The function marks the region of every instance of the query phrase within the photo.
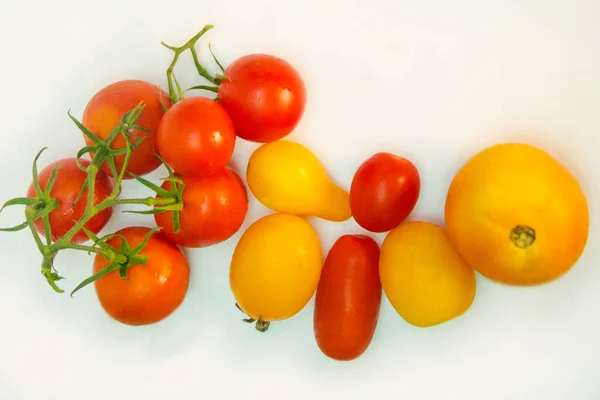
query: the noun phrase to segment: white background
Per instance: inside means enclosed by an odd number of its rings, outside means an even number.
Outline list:
[[[600,259],[597,203],[600,198],[600,1],[483,0],[373,0],[233,1],[3,0],[0,9],[0,88],[1,142],[0,173],[2,201],[24,194],[31,180],[29,168],[34,155],[42,146],[50,146],[40,161],[42,167],[58,158],[72,156],[84,141],[66,115],[68,108],[79,118],[88,100],[103,86],[120,79],[144,79],[163,86],[171,54],[158,43],[182,44],[206,23],[216,24],[199,48],[205,61],[209,39],[224,63],[251,52],[271,52],[290,61],[303,73],[309,99],[304,119],[290,138],[306,144],[320,157],[333,179],[347,189],[358,165],[376,151],[390,151],[413,160],[422,174],[422,195],[412,218],[441,222],[446,189],[461,163],[483,147],[503,141],[524,141],[548,150],[576,174],[588,197],[592,221],[588,247],[577,266],[560,280],[535,288],[515,288],[494,284],[478,276],[477,296],[471,309],[462,317],[439,327],[420,329],[406,324],[384,299],[376,335],[367,353],[351,364],[328,360],[319,352],[312,333],[312,302],[295,318],[275,324],[263,336],[241,322],[228,286],[228,263],[239,234],[221,245],[188,253],[193,268],[190,289],[184,304],[170,318],[154,326],[134,328],[115,323],[101,309],[91,287],[74,297],[54,294],[39,273],[39,255],[28,232],[1,234],[0,323],[0,399],[8,399],[311,399],[600,399]],[[56,261],[60,272],[70,279],[59,282],[69,291],[90,273],[92,259],[85,254],[65,253]],[[362,232],[353,221],[337,224],[314,220],[326,252],[340,234]],[[188,56],[183,58],[177,75],[184,86],[199,84]],[[151,225],[151,218],[116,215],[106,232],[134,223]],[[238,141],[234,163],[242,172],[254,145]],[[21,209],[6,211],[0,218],[2,227],[21,222]],[[253,200],[245,226],[268,211]],[[124,195],[142,195],[128,185]]]

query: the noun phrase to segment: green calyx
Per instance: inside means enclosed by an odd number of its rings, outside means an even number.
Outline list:
[[[128,164],[131,152],[141,144],[145,139],[145,137],[138,138],[133,144],[130,131],[135,130],[151,133],[149,130],[135,123],[142,113],[145,107],[142,101],[137,106],[125,114],[116,128],[112,130],[108,137],[104,140],[100,139],[90,131],[79,121],[70,114],[70,111],[67,113],[69,117],[87,138],[88,138],[94,143],[79,150],[76,157],[79,167],[84,171],[89,172],[87,168],[82,165],[78,160],[84,155],[90,153],[95,153],[98,159],[91,164],[101,165],[102,162],[107,162],[115,179],[122,181],[126,171],[125,164]],[[114,140],[119,134],[126,140],[126,147],[121,149],[114,149],[110,146]],[[121,171],[117,171],[115,163],[115,157],[125,155],[126,160]],[[82,192],[87,188],[84,185]]]
[[[36,197],[16,198],[6,201],[0,210],[1,213],[7,207],[17,205],[26,205],[26,221],[19,225],[8,228],[2,228],[0,231],[11,232],[18,231],[27,228],[29,221],[33,221],[42,218],[43,220],[47,242],[51,241],[51,234],[49,220],[49,214],[59,206],[59,202],[51,197],[50,194],[55,183],[58,169],[62,166],[58,165],[53,168],[50,178],[46,186],[45,190],[42,190],[38,178],[37,162],[41,154],[48,148],[42,148],[36,155],[32,166],[33,184],[35,191]]]
[[[83,281],[71,292],[71,297],[78,291],[104,276],[114,271],[118,271],[120,278],[125,280],[129,279],[128,274],[129,268],[136,265],[146,265],[148,261],[148,257],[139,253],[146,247],[151,235],[160,230],[158,227],[149,231],[145,236],[142,242],[133,248],[131,248],[126,238],[118,234],[110,234],[103,237],[99,238],[91,232],[86,229],[86,233],[95,242],[90,251],[93,249],[103,250],[98,254],[102,254],[109,263],[109,265]],[[110,246],[107,241],[114,238],[119,238],[122,245],[118,248]]]

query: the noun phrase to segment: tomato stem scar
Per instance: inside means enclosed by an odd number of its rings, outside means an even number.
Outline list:
[[[249,317],[241,320],[246,323],[254,323],[255,321],[255,329],[260,332],[263,333],[267,331],[270,325],[270,321],[263,320],[261,315],[258,319],[258,320],[252,317],[248,314],[240,307],[238,303],[235,303],[235,307],[243,313]]]
[[[512,229],[509,236],[511,241],[518,247],[522,249],[526,249],[534,243],[536,239],[536,233],[534,229],[528,226],[519,225]]]
[[[268,329],[270,325],[270,321],[266,321],[261,318],[263,317],[259,317],[259,318],[256,322],[255,326],[256,330],[262,333],[266,332]]]

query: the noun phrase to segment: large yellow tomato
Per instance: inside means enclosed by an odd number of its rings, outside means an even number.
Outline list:
[[[427,327],[443,323],[464,314],[471,305],[475,296],[476,284],[474,270],[463,261],[453,248],[445,230],[440,226],[426,222],[407,222],[392,230],[386,237],[381,248],[379,268],[382,287],[397,313],[410,324],[421,327]]]
[[[239,306],[251,319],[258,320],[257,329],[266,330],[269,322],[286,319],[301,311],[316,291],[322,267],[322,254],[320,242],[315,230],[305,219],[289,214],[272,214],[257,220],[244,232],[233,253],[230,270],[230,286]]]
[[[488,278],[508,284],[521,285],[539,284],[559,277],[571,268],[579,258],[587,242],[589,223],[588,209],[586,199],[578,182],[566,168],[541,149],[526,144],[499,144],[483,150],[468,161],[458,173],[450,185],[445,208],[446,225],[451,241],[463,258],[475,269]]]

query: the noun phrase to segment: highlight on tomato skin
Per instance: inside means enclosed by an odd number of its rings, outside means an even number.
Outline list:
[[[75,204],[75,201],[88,177],[87,173],[79,168],[75,158],[64,158],[56,161],[48,165],[38,173],[38,179],[41,189],[45,190],[50,179],[53,169],[58,166],[56,178],[49,196],[59,201],[59,206],[48,214],[52,236],[52,241],[56,241],[63,237],[83,216],[88,203],[87,189],[86,189]],[[114,187],[113,181],[100,170],[95,178],[94,205],[97,205],[110,196]],[[108,207],[93,216],[84,226],[96,235],[107,223],[113,214],[112,207]],[[71,239],[71,243],[81,243],[90,240],[84,231],[80,230]],[[44,235],[43,219],[39,218],[33,222],[39,234]],[[37,197],[33,182],[28,189],[27,196],[31,198]],[[85,167],[90,165],[89,160],[79,159],[81,165]]]
[[[130,158],[127,171],[142,176],[155,170],[161,165],[161,161],[156,157],[157,149],[157,132],[160,121],[165,113],[164,109],[173,106],[168,94],[152,83],[140,80],[121,80],[108,85],[96,93],[87,104],[83,114],[82,124],[100,139],[106,139],[115,127],[117,127],[125,114],[142,102],[145,108],[135,123],[148,131],[133,129],[129,131],[130,139],[133,145],[143,139],[133,151]],[[119,135],[113,141],[111,145],[112,149],[123,149],[127,146],[125,139]],[[117,172],[121,171],[126,155],[120,155],[115,157]],[[113,176],[110,167],[105,161],[101,167],[106,174]],[[84,139],[87,145],[93,145],[92,141],[84,135]],[[125,174],[125,179],[131,179],[130,174]]]
[[[234,123],[237,136],[245,140],[262,143],[271,142],[285,137],[293,131],[303,116],[306,105],[306,90],[304,82],[297,70],[287,61],[275,56],[266,54],[251,54],[239,58],[229,65],[224,74],[227,78],[220,83],[217,95],[220,103],[229,113]]]
[[[363,235],[351,235],[347,234],[340,237],[331,248],[325,260],[315,298],[314,319],[314,335],[319,348],[326,356],[339,361],[348,361],[358,358],[366,351],[372,340],[378,321],[382,295],[382,288],[379,277],[379,246],[371,237]]]
[[[353,178],[350,190],[350,205],[354,219],[361,227],[371,232],[380,233],[390,231],[402,223],[410,215],[417,203],[420,193],[420,178],[418,170],[412,162],[405,158],[386,152],[381,152],[372,156],[360,165]]]

